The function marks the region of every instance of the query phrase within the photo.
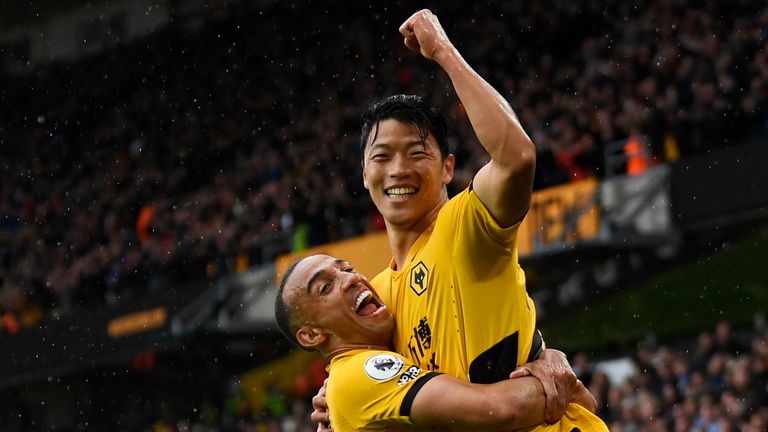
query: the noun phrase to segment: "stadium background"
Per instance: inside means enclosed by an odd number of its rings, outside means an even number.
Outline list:
[[[596,1],[489,2],[454,4],[239,1],[1,2],[0,28],[0,428],[11,431],[142,430],[315,430],[307,421],[308,403],[324,376],[322,359],[289,349],[270,321],[275,272],[292,256],[313,247],[340,252],[373,269],[380,267],[383,224],[359,179],[358,115],[365,102],[396,92],[422,93],[451,116],[451,143],[459,163],[451,194],[464,187],[485,159],[446,77],[434,66],[403,49],[397,26],[418,7],[431,6],[466,59],[508,99],[539,149],[534,201],[521,242],[522,258],[548,343],[567,352],[577,372],[599,398],[601,415],[614,430],[767,430],[768,350],[765,318],[768,302],[768,253],[766,143],[768,132],[768,10],[764,2]]]

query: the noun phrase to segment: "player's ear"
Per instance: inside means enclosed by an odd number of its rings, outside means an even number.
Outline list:
[[[296,334],[297,340],[302,347],[309,350],[317,350],[327,339],[327,334],[322,328],[306,324],[298,329]]]
[[[443,174],[442,183],[447,186],[451,181],[454,173],[455,162],[455,158],[453,154],[448,154],[443,162]]]

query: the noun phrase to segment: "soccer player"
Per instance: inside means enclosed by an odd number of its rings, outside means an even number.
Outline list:
[[[399,29],[408,48],[435,62],[448,74],[479,140],[490,156],[490,161],[477,172],[470,186],[449,201],[446,186],[451,181],[455,161],[447,147],[445,121],[438,111],[416,96],[395,95],[370,105],[362,115],[363,182],[384,219],[393,255],[390,266],[370,281],[383,300],[395,313],[397,325],[393,347],[421,369],[442,372],[477,384],[504,381],[519,366],[541,380],[547,399],[546,421],[556,430],[608,430],[602,422],[584,407],[570,403],[563,418],[559,419],[560,407],[569,401],[560,395],[552,371],[570,370],[565,361],[547,351],[536,328],[535,306],[526,291],[524,274],[518,263],[516,240],[518,227],[529,207],[535,166],[535,148],[506,100],[468,65],[446,35],[436,17],[426,9],[409,17]],[[311,416],[324,430],[323,389],[313,400],[316,410]],[[531,361],[537,358],[549,367],[537,367]]]
[[[320,351],[329,361],[330,378],[327,390],[333,428],[338,432],[364,430],[409,430],[433,427],[476,430],[485,429],[520,429],[543,422],[545,400],[541,383],[534,377],[506,380],[493,384],[472,384],[448,375],[424,370],[406,358],[389,350],[395,325],[393,316],[366,279],[352,268],[348,262],[325,255],[314,255],[298,261],[287,270],[282,280],[275,304],[275,314],[278,327],[289,340],[306,349]],[[574,379],[566,393],[575,400],[594,407],[594,401],[581,383]]]

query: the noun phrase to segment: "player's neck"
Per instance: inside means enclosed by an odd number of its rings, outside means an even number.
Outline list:
[[[323,353],[323,354],[329,362],[335,357],[350,351],[363,349],[368,350],[382,350],[387,351],[391,349],[386,345],[368,344],[351,343],[337,346]]]
[[[405,266],[408,256],[414,244],[418,239],[432,224],[436,220],[440,210],[447,201],[447,197],[442,201],[423,217],[415,223],[408,225],[395,225],[385,220],[389,242],[396,265],[396,270],[402,270]]]

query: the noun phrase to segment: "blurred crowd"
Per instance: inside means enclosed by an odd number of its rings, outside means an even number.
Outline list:
[[[632,356],[630,374],[612,380],[582,353],[576,354],[571,360],[576,372],[598,401],[598,414],[607,424],[612,432],[661,432],[665,431],[688,432],[760,432],[768,430],[768,333],[751,331],[747,334],[734,334],[728,321],[718,323],[714,333],[706,331],[700,334],[697,341],[676,341],[668,345],[651,346],[642,344]],[[283,395],[284,402],[272,405],[258,415],[247,410],[222,409],[219,416],[206,420],[157,421],[153,426],[152,432],[208,432],[212,431],[257,432],[275,431],[294,432],[314,431],[315,427],[309,420],[311,405],[310,397],[296,398],[292,395]],[[243,406],[229,402],[230,407]]]
[[[764,334],[741,339],[735,336],[729,323],[724,321],[718,324],[714,333],[702,332],[693,346],[645,346],[638,349],[633,360],[636,372],[620,385],[612,385],[604,373],[590,372],[588,368],[580,369],[581,377],[589,382],[589,388],[597,398],[600,408],[598,413],[614,432],[686,431],[697,432],[727,432],[734,431],[755,432],[768,430],[768,335]]]
[[[383,228],[383,223],[363,188],[359,169],[358,118],[362,107],[371,100],[397,92],[424,94],[451,118],[450,144],[457,155],[457,170],[451,193],[463,188],[487,159],[443,73],[403,47],[396,28],[415,9],[401,2],[387,7],[232,1],[199,25],[176,20],[149,38],[116,46],[108,52],[71,62],[55,61],[22,76],[0,76],[0,332],[14,332],[47,316],[116,304],[149,295],[183,279],[211,278],[257,265],[283,253]],[[536,189],[614,171],[604,163],[612,144],[637,136],[646,137],[650,165],[768,135],[768,9],[762,1],[704,2],[650,0],[639,3],[594,0],[580,2],[546,1],[446,5],[435,9],[449,35],[470,63],[508,98],[538,148]]]

